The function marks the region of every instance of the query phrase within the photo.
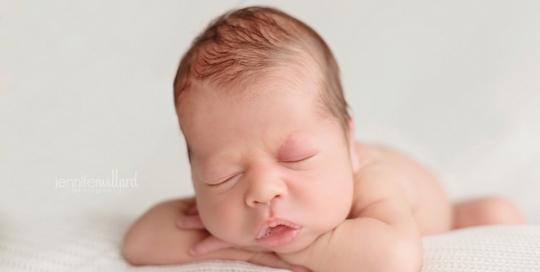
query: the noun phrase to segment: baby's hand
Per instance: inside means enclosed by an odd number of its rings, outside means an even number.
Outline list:
[[[220,249],[231,248],[245,251],[249,251],[253,254],[248,260],[249,263],[276,268],[283,268],[291,270],[295,272],[309,272],[310,270],[302,266],[292,265],[284,261],[273,252],[263,252],[253,251],[252,249],[240,247],[237,246],[222,240],[212,235],[210,235],[205,239],[194,245],[189,249],[189,253],[195,256],[200,256]],[[180,229],[189,230],[206,230],[198,214],[196,206],[192,206],[188,211],[186,215],[178,219],[177,225]]]
[[[181,229],[187,229],[185,230],[193,229],[197,229],[201,230],[205,228],[198,214],[197,207],[196,205],[192,205],[187,211],[185,215],[181,217],[177,220],[177,226]]]

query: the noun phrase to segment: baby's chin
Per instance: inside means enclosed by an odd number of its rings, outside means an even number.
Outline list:
[[[282,245],[276,246],[267,246],[259,244],[256,240],[254,241],[247,242],[243,244],[238,244],[231,241],[238,241],[238,239],[229,239],[232,237],[217,237],[232,244],[240,248],[251,251],[258,252],[274,252],[280,254],[284,254],[297,252],[302,250],[306,248],[314,242],[318,236],[316,237],[307,237],[313,235],[305,235],[305,238],[301,235],[292,241]]]
[[[307,248],[321,236],[334,229],[338,224],[333,220],[327,220],[324,225],[308,226],[300,227],[299,232],[294,229],[289,228],[284,231],[279,232],[272,238],[268,237],[270,241],[265,237],[257,239],[254,237],[238,236],[238,234],[228,233],[212,233],[218,238],[236,246],[247,250],[259,252],[273,252],[281,254],[295,253],[303,250]],[[287,240],[290,239],[292,240],[285,242],[282,240]]]
[[[290,242],[282,245],[272,247],[264,246],[260,247],[264,249],[263,251],[271,251],[280,254],[286,254],[298,252],[307,248],[320,236],[320,234],[308,233],[301,233],[298,237]]]
[[[310,239],[300,239],[298,240],[282,246],[269,249],[279,255],[293,254],[296,253],[300,252],[307,249],[311,245],[313,244],[316,239],[317,238],[314,238]]]

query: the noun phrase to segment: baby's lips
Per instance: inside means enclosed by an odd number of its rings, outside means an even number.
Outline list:
[[[280,225],[285,226],[289,228],[297,230],[302,228],[302,227],[291,222],[278,218],[274,218],[266,220],[262,223],[255,235],[256,239],[260,239],[265,237],[267,235],[269,227],[270,228],[272,228]]]

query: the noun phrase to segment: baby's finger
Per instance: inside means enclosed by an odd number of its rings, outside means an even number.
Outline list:
[[[233,246],[229,243],[219,239],[214,236],[211,235],[211,236],[194,245],[189,249],[189,253],[194,256],[202,255],[220,249],[232,247]]]
[[[198,210],[196,205],[194,205],[187,211],[187,215],[196,215],[198,214]]]
[[[190,215],[186,216],[183,216],[177,220],[177,226],[181,229],[205,229],[205,227],[202,222],[199,215]]]

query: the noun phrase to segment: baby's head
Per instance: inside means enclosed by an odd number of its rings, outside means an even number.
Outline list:
[[[352,124],[340,84],[338,66],[329,48],[316,32],[298,20],[274,9],[253,7],[234,11],[219,17],[198,37],[181,61],[174,85],[174,99],[181,127],[186,140],[199,213],[207,229],[217,237],[237,245],[278,252],[292,252],[306,247],[319,236],[340,224],[348,215],[352,202],[353,174],[358,167]]]

